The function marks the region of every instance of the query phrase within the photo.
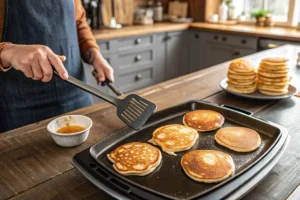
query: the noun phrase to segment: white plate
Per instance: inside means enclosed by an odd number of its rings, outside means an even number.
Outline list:
[[[269,100],[281,99],[288,98],[296,94],[297,92],[297,88],[294,86],[290,84],[288,90],[289,92],[287,94],[283,95],[274,96],[270,96],[262,94],[261,93],[257,91],[251,94],[242,94],[233,92],[227,89],[227,77],[220,82],[220,86],[223,90],[227,91],[227,92],[237,96],[254,99],[258,99]]]

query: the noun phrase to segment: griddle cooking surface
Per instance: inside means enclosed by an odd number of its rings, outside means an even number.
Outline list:
[[[224,184],[247,169],[254,164],[268,152],[280,137],[280,129],[251,116],[239,113],[226,108],[203,102],[188,102],[188,103],[167,109],[155,114],[151,119],[147,127],[137,132],[127,129],[123,129],[111,135],[92,147],[90,151],[92,156],[97,160],[99,164],[119,178],[124,181],[164,197],[180,199],[191,199],[202,195],[211,190]],[[178,152],[176,156],[172,156],[162,152],[162,163],[154,172],[144,177],[134,176],[123,176],[119,174],[113,169],[112,164],[107,158],[107,154],[120,145],[130,142],[147,142],[152,136],[153,131],[158,127],[169,124],[182,124],[182,118],[185,113],[197,109],[210,109],[221,113],[225,118],[225,122],[222,128],[230,126],[243,126],[254,129],[259,132],[262,140],[261,146],[255,151],[248,153],[238,153],[221,146],[215,142],[214,137],[217,130],[203,133],[199,132],[199,137],[196,143],[190,150],[182,152]],[[236,169],[234,176],[220,183],[201,183],[194,181],[187,176],[182,169],[180,162],[182,155],[188,152],[197,149],[206,149],[222,151],[232,156]]]

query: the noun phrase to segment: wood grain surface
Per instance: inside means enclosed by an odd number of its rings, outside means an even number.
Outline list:
[[[207,31],[215,31],[233,34],[252,36],[270,38],[283,40],[300,42],[300,32],[294,28],[272,27],[259,27],[251,25],[233,25],[217,24],[213,24],[201,22],[196,22],[188,24],[180,24],[164,22],[151,25],[144,25],[128,26],[118,30],[112,29],[93,30],[94,37],[98,40],[106,40],[123,37],[128,37],[140,35],[150,34],[162,32],[180,31],[182,30],[193,29]]]
[[[106,103],[102,103],[75,111],[72,113],[83,114],[93,119],[93,125],[89,137],[85,143],[73,148],[65,148],[57,146],[47,132],[46,126],[50,119],[1,134],[0,135],[0,199],[112,199],[87,181],[71,164],[72,157],[77,153],[89,147],[106,136],[125,126],[117,117],[115,108]],[[193,99],[202,99],[220,104],[225,104],[246,109],[265,119],[279,124],[287,128],[291,136],[291,141],[284,155],[268,176],[255,188],[243,198],[248,199],[283,199],[300,183],[300,153],[300,99],[295,97],[289,99],[273,101],[262,101],[239,98],[222,91],[219,86],[219,82],[226,77],[228,62],[175,79],[138,91],[137,93],[156,103],[159,110]],[[300,68],[295,66],[296,54],[300,51],[300,47],[290,46],[286,46],[258,53],[248,57],[256,64],[264,57],[283,55],[291,59],[290,64],[293,80],[293,84],[300,85]]]

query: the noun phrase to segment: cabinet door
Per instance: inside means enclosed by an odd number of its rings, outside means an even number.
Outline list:
[[[189,47],[188,52],[188,61],[189,73],[205,68],[205,41],[204,37],[205,37],[203,32],[195,31],[191,30],[188,34],[188,43]]]
[[[227,61],[231,60],[233,58],[234,50],[231,46],[215,44],[208,43],[207,46],[206,60],[206,64],[207,66],[211,66]]]
[[[186,58],[186,48],[185,33],[184,31],[182,32],[173,32],[167,33],[166,42],[166,56],[167,60],[166,65],[166,71],[165,75],[166,79],[170,79],[178,77],[187,73],[188,72]]]
[[[154,56],[154,60],[155,66],[154,66],[156,71],[155,75],[156,84],[165,80],[165,76],[166,60],[166,47],[165,43],[166,33],[155,34]]]
[[[251,49],[237,48],[235,47],[233,50],[232,59],[234,59],[245,56],[256,53],[256,50]]]

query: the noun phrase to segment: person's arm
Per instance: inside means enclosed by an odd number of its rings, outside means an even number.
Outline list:
[[[100,52],[100,50],[94,38],[91,30],[86,21],[86,14],[83,6],[81,0],[74,0],[75,4],[75,10],[76,20],[78,39],[79,42],[81,55],[84,61],[92,65],[95,69],[96,73],[93,73],[93,74],[98,82],[103,82],[107,77],[110,81],[114,81],[113,70],[111,66],[108,63],[103,57]]]

